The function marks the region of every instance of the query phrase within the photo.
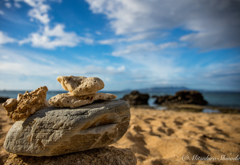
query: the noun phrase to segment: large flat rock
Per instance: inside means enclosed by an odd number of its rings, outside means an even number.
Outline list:
[[[22,156],[14,154],[10,154],[9,158],[8,159],[5,163],[5,165],[20,165],[18,164],[25,165],[69,165],[73,164],[80,165],[136,165],[137,161],[135,156],[131,149],[124,149],[112,147],[105,147],[107,148],[102,148],[85,151],[69,154],[59,156],[49,157],[42,157]]]
[[[121,138],[124,135],[128,128],[130,119],[130,108],[127,102],[120,100],[112,100],[110,101],[104,101],[73,109],[64,109],[49,107],[38,111],[24,121],[17,121],[8,132],[4,144],[4,148],[9,152],[20,155],[39,156],[51,156],[87,150],[106,146],[115,142]]]

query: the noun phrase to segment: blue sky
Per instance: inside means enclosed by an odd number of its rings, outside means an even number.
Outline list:
[[[96,76],[102,78],[105,83],[105,90],[117,90],[172,86],[183,86],[195,89],[218,90],[240,90],[240,13],[240,0],[211,0],[203,0],[199,1],[185,0],[180,1],[174,0],[74,0],[0,0],[0,89],[35,89],[46,84],[50,90],[62,90],[60,83],[56,82],[56,77],[62,75],[74,75],[91,77]]]

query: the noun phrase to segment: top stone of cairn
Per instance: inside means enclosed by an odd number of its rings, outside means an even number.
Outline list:
[[[74,76],[61,76],[57,77],[57,79],[61,84],[64,89],[68,91],[73,95],[75,96],[79,96],[96,93],[98,91],[104,88],[104,83],[100,78],[94,77],[75,76]]]

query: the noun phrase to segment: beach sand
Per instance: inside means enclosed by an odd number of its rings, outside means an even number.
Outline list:
[[[4,150],[3,145],[5,138],[6,135],[8,131],[11,127],[14,122],[8,117],[7,118],[7,113],[1,105],[0,103],[0,165],[5,163],[4,162],[7,160],[9,153]]]
[[[112,145],[121,148],[131,148],[135,154],[139,164],[151,164],[155,165],[166,164],[240,164],[240,161],[236,160],[228,160],[233,159],[240,158],[240,114],[211,114],[187,112],[165,111],[137,108],[131,108],[131,120],[129,129],[122,139]],[[0,144],[1,142],[0,151],[0,164],[4,163],[8,157],[8,153],[4,150],[2,146],[7,132],[13,123],[6,115],[6,111],[0,106]],[[210,158],[204,161],[208,157]]]
[[[154,164],[152,165],[168,164],[238,164],[240,161],[231,161],[224,159],[224,157],[233,158],[240,157],[240,114],[216,114],[196,113],[186,112],[166,111],[139,109],[131,108],[131,121],[129,129],[122,139],[112,146],[123,148],[127,147],[133,150],[138,161],[138,164]],[[198,159],[204,159],[209,156],[213,159],[206,161]]]

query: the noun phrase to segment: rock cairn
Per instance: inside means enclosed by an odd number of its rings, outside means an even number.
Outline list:
[[[53,96],[49,101],[49,105],[46,101],[46,97],[47,87],[41,87],[31,93],[27,92],[23,95],[19,94],[17,99],[9,99],[4,103],[4,107],[12,119],[17,120],[9,131],[5,139],[4,146],[5,150],[11,153],[6,164],[17,164],[20,162],[23,164],[44,164],[49,161],[52,164],[59,164],[59,160],[62,160],[63,164],[68,164],[76,161],[82,164],[90,164],[98,162],[98,164],[104,164],[103,159],[106,157],[111,157],[110,164],[136,164],[136,159],[130,148],[126,150],[108,147],[108,145],[116,142],[124,135],[128,128],[130,119],[130,108],[128,102],[121,100],[110,100],[116,98],[114,94],[96,93],[104,87],[104,83],[101,79],[93,77],[88,78],[84,77],[70,76],[61,76],[56,79],[61,83],[63,88],[70,92]],[[90,158],[94,155],[98,155],[96,158]],[[103,101],[92,102],[96,100],[101,100]],[[79,157],[85,157],[80,160]],[[86,157],[89,152],[90,156]]]
[[[67,107],[74,108],[88,104],[90,104],[97,100],[108,100],[117,98],[117,96],[112,94],[99,93],[95,93],[104,88],[104,83],[101,79],[96,77],[92,77],[74,76],[59,76],[57,79],[65,90],[69,91],[69,93],[57,94],[59,95],[54,96],[49,100],[49,104],[54,106],[57,107],[62,107],[60,108]]]

